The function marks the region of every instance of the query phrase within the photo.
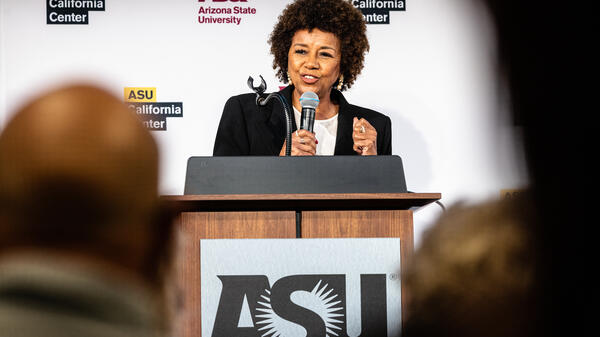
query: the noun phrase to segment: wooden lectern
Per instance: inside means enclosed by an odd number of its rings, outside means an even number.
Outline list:
[[[413,252],[413,210],[442,198],[439,193],[326,193],[324,194],[243,194],[166,196],[162,199],[172,208],[180,212],[179,223],[181,241],[177,254],[178,275],[183,299],[183,312],[176,324],[181,325],[179,335],[186,337],[195,337],[201,335],[200,280],[200,239],[267,238],[352,238],[398,237],[401,241],[401,259],[403,268]],[[402,305],[402,312],[405,313],[405,293],[403,288]]]

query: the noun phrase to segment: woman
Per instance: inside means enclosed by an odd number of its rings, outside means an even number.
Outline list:
[[[365,54],[369,47],[366,35],[366,26],[361,12],[348,2],[341,0],[298,0],[286,7],[274,28],[269,41],[274,58],[273,66],[281,80],[289,83],[281,92],[292,105],[294,113],[291,155],[391,155],[391,122],[388,117],[375,111],[349,104],[340,92],[351,87],[362,68]],[[274,100],[264,107],[256,106],[254,94],[243,94],[229,99],[226,103],[217,133],[213,154],[217,156],[222,155],[284,155],[286,129],[283,108]],[[299,99],[305,91],[312,91],[318,95],[320,102],[316,110],[314,133],[298,129],[301,108]]]

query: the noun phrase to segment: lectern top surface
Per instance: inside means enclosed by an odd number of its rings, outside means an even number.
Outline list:
[[[184,195],[260,194],[301,194],[344,193],[407,193],[402,161],[399,156],[323,156],[301,157],[248,156],[238,157],[191,157],[188,161]]]

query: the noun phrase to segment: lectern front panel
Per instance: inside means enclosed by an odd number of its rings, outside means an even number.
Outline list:
[[[174,326],[181,330],[175,332],[175,335],[187,337],[198,336],[201,329],[201,304],[200,277],[201,273],[200,266],[200,239],[227,239],[260,238],[296,238],[296,213],[292,211],[282,211],[258,212],[182,212],[179,221],[179,243],[176,254],[176,259],[178,274],[178,287],[182,293],[180,314],[176,316]]]
[[[403,271],[413,251],[413,212],[409,210],[379,210],[375,211],[363,210],[358,210],[354,211],[302,211],[302,238],[357,238],[396,237],[400,238],[401,243],[400,247],[401,265]],[[403,316],[406,312],[407,294],[402,283],[402,310]]]

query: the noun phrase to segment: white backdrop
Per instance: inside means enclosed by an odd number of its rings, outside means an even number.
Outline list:
[[[156,87],[157,102],[183,102],[183,118],[167,118],[167,131],[153,131],[161,150],[161,194],[183,194],[186,160],[193,155],[211,155],[216,131],[224,103],[232,95],[247,92],[246,78],[262,74],[271,92],[283,84],[275,79],[267,38],[278,16],[289,0],[248,0],[244,2],[215,3],[192,0],[105,0],[105,11],[89,12],[89,25],[46,25],[46,0],[0,0],[0,130],[13,112],[27,99],[58,84],[84,81],[98,84],[122,98],[124,87]],[[371,51],[366,57],[366,64],[354,87],[345,94],[350,102],[380,111],[391,117],[393,129],[393,153],[403,157],[408,189],[417,192],[441,192],[446,206],[461,200],[471,202],[498,197],[501,189],[519,188],[526,184],[526,175],[518,160],[520,156],[518,132],[497,112],[499,90],[494,72],[494,43],[485,12],[468,0],[407,0],[405,12],[390,12],[390,25],[367,25]],[[200,7],[231,7],[235,5],[256,8],[256,14],[236,16],[242,19],[240,24],[202,24],[197,21]],[[442,212],[435,204],[415,212],[415,239],[418,244],[422,231]]]

